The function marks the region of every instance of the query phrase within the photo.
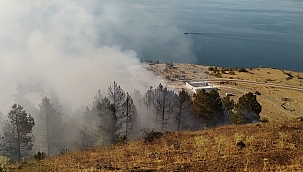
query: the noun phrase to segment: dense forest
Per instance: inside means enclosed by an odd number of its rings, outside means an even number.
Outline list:
[[[15,102],[11,107],[8,114],[1,114],[2,121],[1,125],[2,133],[0,152],[2,156],[6,156],[15,161],[30,158],[38,152],[48,156],[54,156],[67,150],[92,148],[98,146],[104,146],[121,142],[126,142],[139,139],[149,131],[168,131],[201,130],[203,129],[232,123],[237,124],[251,123],[260,120],[260,113],[262,108],[256,99],[256,95],[249,93],[244,95],[236,102],[228,96],[221,98],[219,94],[215,89],[208,92],[203,89],[197,93],[192,95],[185,90],[181,90],[176,92],[160,84],[154,89],[151,85],[144,93],[140,93],[136,88],[133,92],[127,92],[115,81],[107,89],[106,94],[97,89],[96,95],[92,99],[92,104],[80,107],[73,111],[67,104],[61,103],[60,96],[53,90],[43,98],[37,107],[26,97],[26,93],[20,84],[18,85],[14,100]]]

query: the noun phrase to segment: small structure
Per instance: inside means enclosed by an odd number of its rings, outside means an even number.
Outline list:
[[[207,91],[205,92],[209,92],[213,89],[216,90],[220,89],[219,88],[215,86],[210,84],[207,82],[186,82],[186,83],[185,87],[190,90],[194,92],[195,93],[196,93],[200,90],[204,89]]]

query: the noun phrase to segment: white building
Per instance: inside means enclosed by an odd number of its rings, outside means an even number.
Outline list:
[[[185,87],[190,90],[194,92],[195,93],[197,93],[199,90],[204,89],[207,91],[205,92],[209,92],[213,89],[218,90],[219,88],[215,86],[210,84],[207,82],[186,82],[186,83]]]

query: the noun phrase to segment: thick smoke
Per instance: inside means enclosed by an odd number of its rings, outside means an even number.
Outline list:
[[[96,91],[100,88],[105,90],[115,79],[126,91],[132,92],[136,88],[142,91],[146,91],[149,85],[157,86],[161,81],[143,68],[137,53],[143,59],[148,59],[151,53],[155,53],[160,61],[180,61],[185,55],[190,63],[195,61],[189,49],[191,42],[186,38],[182,37],[182,32],[175,27],[173,23],[159,23],[157,14],[152,15],[147,11],[147,7],[138,4],[108,1],[103,3],[93,0],[80,2],[76,1],[37,1],[33,0],[27,1],[6,0],[1,3],[0,12],[0,108],[5,115],[13,103],[13,95],[16,91],[17,83],[23,85],[27,93],[28,98],[37,106],[46,92],[53,89],[74,108],[91,103]],[[142,20],[132,20],[132,15],[142,13]],[[171,43],[171,49],[164,50],[161,45]],[[179,37],[173,37],[178,33]],[[135,14],[131,12],[137,10]]]

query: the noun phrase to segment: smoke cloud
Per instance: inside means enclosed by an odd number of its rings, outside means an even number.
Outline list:
[[[22,84],[28,94],[28,98],[37,106],[46,92],[53,89],[75,109],[81,105],[86,105],[91,103],[96,91],[100,88],[105,90],[114,80],[118,82],[124,90],[131,92],[136,88],[142,91],[146,91],[149,85],[157,86],[161,80],[143,68],[140,61],[147,59],[157,59],[163,62],[167,61],[176,62],[196,62],[190,50],[191,40],[183,36],[181,31],[169,21],[169,17],[175,15],[171,13],[166,13],[167,20],[156,20],[164,14],[151,14],[146,6],[134,3],[108,1],[100,3],[96,0],[82,1],[41,1],[31,0],[27,1],[5,0],[1,3],[0,12],[0,110],[6,114],[13,102],[13,95],[16,91],[17,83]],[[171,44],[171,48],[165,50],[163,44]],[[140,17],[134,16],[142,13]]]

